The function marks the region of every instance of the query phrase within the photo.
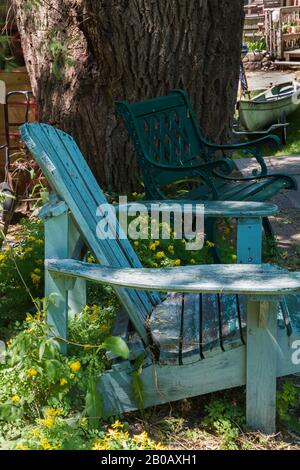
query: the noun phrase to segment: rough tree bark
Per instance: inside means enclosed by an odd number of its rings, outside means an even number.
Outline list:
[[[132,190],[137,184],[136,160],[125,130],[116,120],[113,103],[115,99],[139,100],[164,94],[173,88],[185,88],[190,95],[205,135],[215,141],[224,141],[231,126],[237,92],[243,20],[243,0],[97,0],[13,0],[27,66],[41,119],[64,129],[75,137],[99,181],[105,186],[122,192]]]

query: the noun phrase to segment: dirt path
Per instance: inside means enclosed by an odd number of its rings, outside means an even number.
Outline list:
[[[248,83],[250,90],[257,90],[264,89],[269,87],[271,83],[275,85],[290,81],[292,81],[296,78],[295,71],[284,72],[280,71],[269,71],[265,72],[261,71],[254,72],[247,72]]]

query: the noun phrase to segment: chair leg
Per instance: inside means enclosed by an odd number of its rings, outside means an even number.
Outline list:
[[[50,297],[47,310],[47,321],[51,328],[51,334],[63,339],[67,341],[68,309],[68,294],[64,280],[57,276],[53,277],[46,269],[45,276],[45,294],[46,298]],[[58,258],[68,258],[68,245],[69,221],[67,211],[55,217],[50,217],[45,220],[45,259]],[[67,354],[67,343],[61,342],[61,353]]]
[[[250,430],[262,432],[266,434],[274,434],[276,430],[276,386],[278,346],[277,339],[277,324],[276,303],[248,301],[247,308],[247,356],[246,391],[247,395],[246,400],[246,404],[247,426]]]
[[[68,337],[68,293],[65,281],[61,278],[57,277],[52,277],[46,270],[45,277],[45,294],[46,298],[52,296],[54,297],[49,302],[47,310],[47,322],[51,328],[50,334],[66,341]],[[60,345],[60,350],[62,354],[67,354],[67,343],[61,340]]]

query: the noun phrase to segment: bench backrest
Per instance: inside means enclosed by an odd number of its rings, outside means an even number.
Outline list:
[[[198,162],[205,161],[203,139],[198,126],[197,121],[187,94],[181,90],[173,90],[170,95],[134,103],[130,103],[127,101],[116,101],[116,108],[117,114],[123,118],[129,133],[134,143],[138,157],[141,170],[146,178],[146,181],[149,176],[149,164],[155,165],[157,163],[161,165],[182,167],[183,165],[187,165],[197,156]],[[154,177],[159,179],[161,171],[158,170]]]
[[[71,136],[51,126],[44,124],[26,124],[21,127],[21,134],[24,141],[44,173],[51,187],[67,205],[71,212],[79,230],[85,242],[100,264],[118,267],[142,267],[141,263],[128,239],[122,237],[122,230],[119,226],[118,222],[114,219],[119,236],[113,239],[103,239],[106,237],[99,237],[99,231],[104,230],[99,225],[100,219],[97,211],[100,205],[108,203],[77,145]],[[115,289],[134,326],[144,341],[148,342],[146,323],[151,312],[160,299],[158,295],[144,292],[124,289]]]

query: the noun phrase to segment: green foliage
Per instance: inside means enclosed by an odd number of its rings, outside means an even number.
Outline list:
[[[299,155],[300,153],[300,109],[298,108],[292,115],[288,116],[288,121],[290,124],[288,128],[288,140],[286,145],[281,146],[279,150],[270,148],[267,155],[274,156]]]
[[[292,413],[299,405],[299,390],[290,378],[283,383],[282,390],[277,393],[277,411],[279,419],[284,425],[293,430],[300,433],[300,420]]]
[[[143,412],[144,408],[144,384],[141,377],[143,366],[145,359],[145,354],[143,353],[138,356],[138,357],[135,361],[134,366],[134,370],[132,376],[132,383],[133,395],[136,403],[140,411]]]
[[[17,241],[13,247],[6,244],[4,251],[0,252],[0,315],[1,339],[5,339],[6,333],[4,327],[6,327],[12,322],[23,319],[26,311],[34,307],[32,297],[43,297],[44,273],[44,246],[43,223],[38,219],[29,221],[25,220],[21,222],[21,227],[17,236]]]
[[[24,10],[30,12],[35,10],[40,7],[43,3],[43,0],[25,0],[23,6]]]
[[[115,357],[120,357],[126,360],[127,359],[129,358],[129,350],[127,344],[119,337],[109,337],[104,341],[103,346],[106,350],[111,352]]]
[[[86,408],[87,414],[90,419],[90,423],[91,427],[97,429],[99,422],[100,417],[101,419],[102,413],[103,405],[101,397],[97,391],[96,381],[92,377],[89,382],[86,397]]]
[[[46,42],[44,45],[50,55],[50,58],[52,62],[52,72],[54,76],[57,80],[61,80],[65,71],[67,67],[74,65],[74,60],[71,54],[72,48],[73,43],[74,45],[75,38],[71,38],[67,37],[65,29],[64,29],[56,25],[49,29],[47,35]]]
[[[205,425],[210,428],[222,438],[222,447],[232,450],[239,449],[238,445],[236,441],[240,434],[241,429],[245,428],[245,416],[243,408],[240,404],[235,401],[230,401],[224,397],[225,398],[212,400],[205,408],[207,415],[204,421]]]
[[[78,340],[85,339],[86,343],[72,343],[69,358],[60,354],[59,341],[53,335],[50,327],[46,322],[43,313],[47,305],[54,300],[50,298],[42,302],[36,302],[38,313],[34,315],[28,314],[22,330],[12,339],[8,343],[7,359],[6,364],[0,367],[0,421],[6,422],[21,419],[27,422],[39,418],[43,409],[53,408],[59,411],[60,415],[65,415],[81,407],[82,413],[86,413],[90,419],[89,424],[93,427],[98,427],[102,408],[101,398],[96,389],[96,382],[100,372],[106,368],[108,363],[104,353],[108,350],[112,350],[117,356],[128,357],[128,348],[122,339],[108,336],[111,328],[112,312],[108,310],[101,310],[98,306],[88,307],[70,322],[70,338]]]
[[[258,51],[261,51],[266,50],[266,42],[265,38],[261,38],[261,39],[254,40],[256,39],[246,41],[246,44],[250,52]]]
[[[9,35],[5,34],[0,36],[0,69],[7,71],[9,71],[14,68],[18,66],[14,58],[11,54],[11,50],[10,46],[11,42],[11,38]]]
[[[156,443],[150,438],[146,432],[132,435],[129,433],[127,423],[114,422],[108,429],[98,430],[92,429],[87,426],[87,420],[84,418],[62,419],[55,409],[45,410],[45,419],[37,421],[36,425],[28,427],[23,431],[17,445],[13,448],[21,450],[92,450],[96,451],[109,450],[159,450],[166,449],[160,442]]]
[[[57,80],[61,80],[67,67],[74,65],[74,60],[72,56],[72,45],[74,44],[75,38],[69,38],[67,34],[68,27],[67,29],[65,25],[62,26],[58,24],[53,26],[49,26],[44,43],[43,43],[41,48],[49,53],[52,64],[52,73]],[[43,0],[26,0],[23,6],[24,10],[34,19],[34,11],[41,6],[51,7],[48,3]]]
[[[46,405],[56,404],[67,410],[69,406],[67,395],[74,381],[67,359],[59,353],[58,343],[53,337],[49,337],[50,328],[43,319],[42,314],[38,313],[35,317],[28,314],[23,330],[8,342],[7,363],[0,368],[0,378],[1,382],[0,395],[0,419],[6,421],[22,418],[26,420],[38,417],[41,409]]]

